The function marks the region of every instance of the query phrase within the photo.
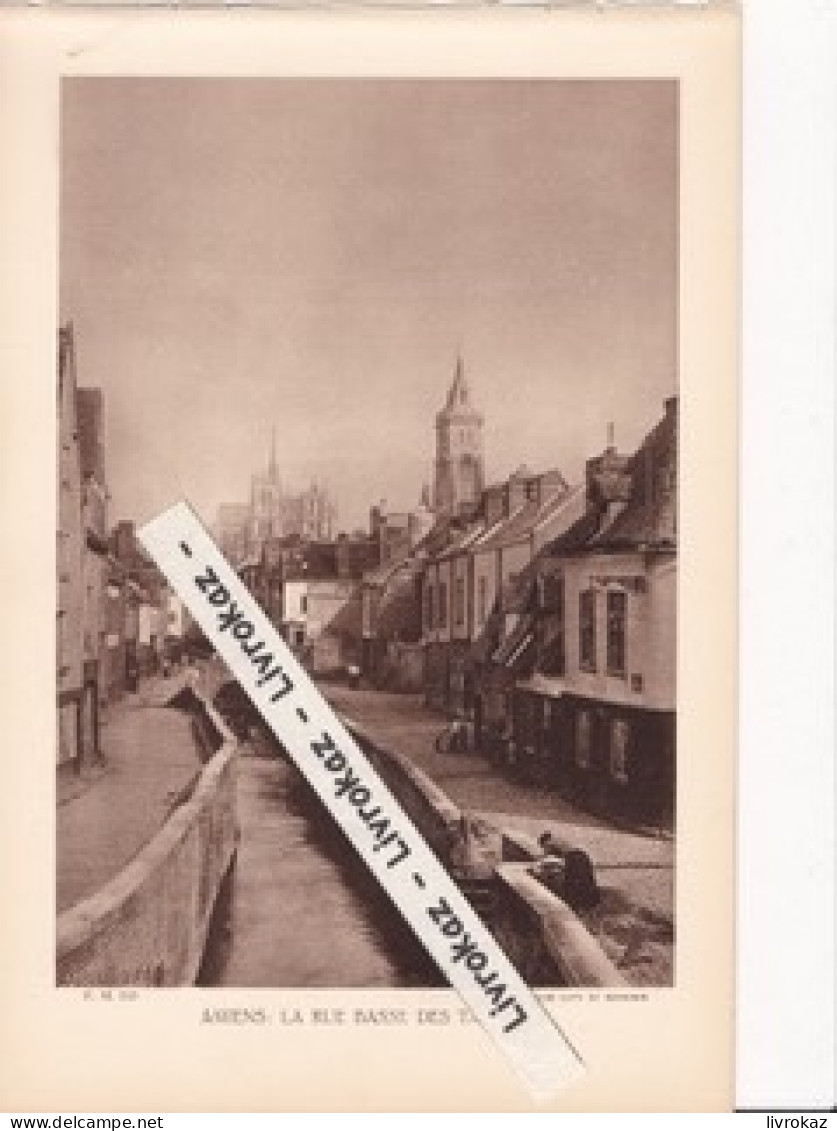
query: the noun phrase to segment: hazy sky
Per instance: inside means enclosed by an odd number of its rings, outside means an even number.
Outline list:
[[[303,486],[312,476],[331,484],[344,528],[366,524],[369,505],[384,497],[393,509],[414,504],[432,469],[435,411],[441,406],[461,347],[475,400],[485,414],[486,474],[499,479],[524,461],[533,471],[555,465],[576,480],[585,457],[604,446],[607,420],[614,420],[618,447],[630,450],[662,413],[662,400],[677,388],[677,85],[663,81],[609,82],[69,79],[63,83],[61,317],[75,323],[80,384],[104,388],[111,517],[144,520],[183,494],[212,522],[219,502],[247,499],[250,473],[265,464],[275,423],[281,470],[289,486]]]

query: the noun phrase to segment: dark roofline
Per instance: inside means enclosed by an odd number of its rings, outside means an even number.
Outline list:
[[[89,528],[86,531],[86,545],[92,551],[106,558],[110,558],[110,548],[107,539],[103,538]]]

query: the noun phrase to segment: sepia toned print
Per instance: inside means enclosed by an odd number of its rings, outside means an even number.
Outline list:
[[[666,80],[441,81],[67,78],[62,82],[58,444],[56,981],[58,985],[343,988],[442,987],[444,980],[230,676],[137,540],[136,529],[181,496],[188,498],[253,596],[299,658],[526,981],[546,987],[672,987],[675,983],[675,883],[677,793],[678,325],[678,83]]]

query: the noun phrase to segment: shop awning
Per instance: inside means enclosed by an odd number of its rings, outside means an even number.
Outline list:
[[[531,615],[521,617],[513,632],[497,647],[492,656],[492,661],[496,664],[503,666],[516,674],[520,674],[533,663],[535,648],[534,619]]]

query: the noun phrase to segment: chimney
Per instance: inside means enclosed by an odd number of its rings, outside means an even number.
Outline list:
[[[131,520],[120,520],[115,528],[114,535],[115,555],[117,559],[126,564],[132,563],[136,551],[135,522]]]
[[[492,526],[504,516],[504,490],[502,487],[492,486],[484,491],[484,506],[486,522],[488,526]]]
[[[614,447],[607,447],[602,454],[588,459],[585,466],[586,498],[588,512],[600,513],[603,522],[613,518],[625,505],[630,498],[631,488],[631,478],[626,473],[629,461],[628,457],[619,455]]]
[[[408,542],[410,549],[418,544],[429,532],[433,525],[433,516],[429,509],[420,506],[417,510],[410,513],[408,517]]]
[[[508,505],[510,515],[528,500],[528,484],[532,474],[524,464],[508,479]]]
[[[559,468],[553,468],[543,473],[537,477],[535,489],[532,494],[539,504],[558,497],[563,497],[568,494],[569,488],[566,480]]]

